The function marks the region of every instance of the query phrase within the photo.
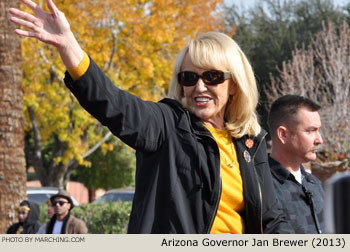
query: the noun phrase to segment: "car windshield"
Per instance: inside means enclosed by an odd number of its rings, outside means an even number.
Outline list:
[[[115,194],[111,195],[113,196],[113,199],[111,200],[116,201],[132,201],[133,199],[134,194],[132,193],[117,193],[119,194]]]
[[[29,194],[27,195],[29,200],[32,201],[39,203],[41,203],[45,202],[50,199],[50,197],[54,194],[50,195],[52,194],[46,194],[42,193],[44,194]]]
[[[95,203],[103,202],[107,202],[114,201],[112,202],[123,201],[132,201],[134,196],[134,192],[116,192],[112,193],[107,193],[102,196],[96,200],[95,199]]]

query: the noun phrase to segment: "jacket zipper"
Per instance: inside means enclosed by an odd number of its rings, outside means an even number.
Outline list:
[[[263,230],[262,215],[262,204],[263,204],[262,200],[262,196],[261,187],[258,176],[256,170],[257,169],[254,169],[254,173],[255,173],[258,185],[259,192],[260,204],[260,230],[261,234],[264,234]],[[267,134],[266,132],[262,137],[253,156],[252,162],[253,161],[254,163],[255,156],[260,146]]]
[[[211,230],[213,223],[215,219],[219,204],[221,196],[222,190],[222,185],[221,168],[221,163],[220,166],[220,184],[219,193],[216,201],[215,210],[215,215],[214,213],[211,219],[209,227],[207,231],[207,234],[209,234]]]
[[[222,191],[222,185],[221,168],[221,162],[219,157],[219,170],[220,184],[218,196],[216,200],[215,209],[215,215],[214,213],[211,219],[209,227],[206,233],[209,234],[213,224],[214,220],[216,216],[216,215],[220,200]],[[211,134],[205,134],[198,131],[197,135],[199,135],[211,138],[216,144],[216,141],[214,137],[213,138]],[[188,121],[191,122],[190,117],[188,110],[186,110],[186,114],[188,118]],[[220,151],[217,144],[216,145],[217,146],[219,153]],[[191,128],[193,128],[192,126],[191,124]],[[220,153],[219,154],[220,156]]]
[[[219,157],[219,172],[220,182],[220,183],[218,196],[216,200],[215,209],[215,214],[213,214],[211,219],[210,224],[206,233],[209,234],[211,230],[213,223],[215,219],[219,204],[221,196],[222,190],[222,185],[221,168],[221,161]],[[216,143],[216,141],[211,135],[207,134],[201,134],[210,137]],[[218,149],[219,153],[219,155],[220,157],[220,151],[218,145],[216,144]]]

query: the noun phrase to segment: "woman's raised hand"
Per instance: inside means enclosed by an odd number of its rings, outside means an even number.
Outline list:
[[[70,26],[64,14],[60,11],[56,7],[52,0],[47,0],[47,5],[51,13],[46,12],[42,9],[35,3],[29,0],[20,0],[34,12],[36,16],[30,14],[14,8],[10,8],[9,11],[14,16],[10,18],[11,21],[28,29],[29,30],[25,30],[17,29],[15,31],[18,35],[35,38],[46,43],[51,44],[57,47],[61,46],[64,42],[64,38],[70,31]]]
[[[13,15],[10,19],[12,22],[26,28],[26,30],[19,29],[15,29],[15,33],[21,36],[35,38],[45,43],[55,46],[59,51],[63,62],[68,69],[78,65],[83,57],[83,52],[70,29],[70,26],[63,12],[60,11],[55,5],[52,0],[47,0],[47,5],[51,13],[46,12],[31,0],[21,0],[21,2],[30,8],[35,14],[35,16],[15,8],[10,8],[9,12]]]

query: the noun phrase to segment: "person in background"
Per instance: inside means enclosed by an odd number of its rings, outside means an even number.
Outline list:
[[[55,213],[51,219],[48,223],[46,229],[46,234],[87,234],[88,230],[84,222],[81,220],[73,216],[70,211],[74,206],[71,196],[67,191],[61,190],[59,192],[51,197],[50,200],[54,209],[54,213]]]
[[[15,29],[18,35],[34,38],[56,47],[67,70],[65,78],[66,85],[76,97],[84,108],[124,142],[136,150],[136,171],[135,194],[127,233],[290,233],[291,229],[285,220],[284,214],[277,206],[277,201],[268,164],[265,139],[266,132],[259,125],[256,110],[258,99],[258,92],[252,68],[244,54],[232,38],[220,32],[210,32],[202,34],[191,40],[178,55],[174,69],[168,97],[158,102],[145,101],[115,86],[80,46],[70,29],[70,25],[62,12],[57,9],[52,0],[47,1],[49,12],[44,12],[40,7],[30,0],[21,1],[34,11],[35,16],[13,8],[10,9],[12,22],[23,26],[29,30]]]
[[[51,219],[55,213],[54,210],[54,206],[53,208],[52,204],[50,200],[47,200],[47,216],[50,221]],[[45,234],[46,232],[47,223],[43,223],[45,224],[41,225],[37,233],[38,234]]]
[[[38,231],[39,227],[38,221],[40,214],[40,209],[38,205],[34,202],[28,201],[29,200],[26,200],[22,201],[17,209],[18,217],[18,222],[10,226],[7,231],[7,234],[34,234]]]
[[[277,195],[289,222],[294,230],[294,233],[303,234],[311,234],[322,233],[324,229],[324,220],[323,216],[324,208],[324,201],[323,188],[321,182],[314,176],[310,173],[306,172],[302,164],[317,159],[316,153],[323,142],[320,134],[321,120],[318,112],[321,107],[311,100],[305,97],[297,95],[287,95],[279,98],[273,102],[269,114],[268,122],[272,139],[272,148],[269,158],[269,162]]]

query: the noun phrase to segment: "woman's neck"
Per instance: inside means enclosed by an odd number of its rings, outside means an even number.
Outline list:
[[[223,121],[219,123],[220,122],[208,121],[202,121],[203,124],[209,127],[219,129],[225,129],[225,125],[224,121]]]

